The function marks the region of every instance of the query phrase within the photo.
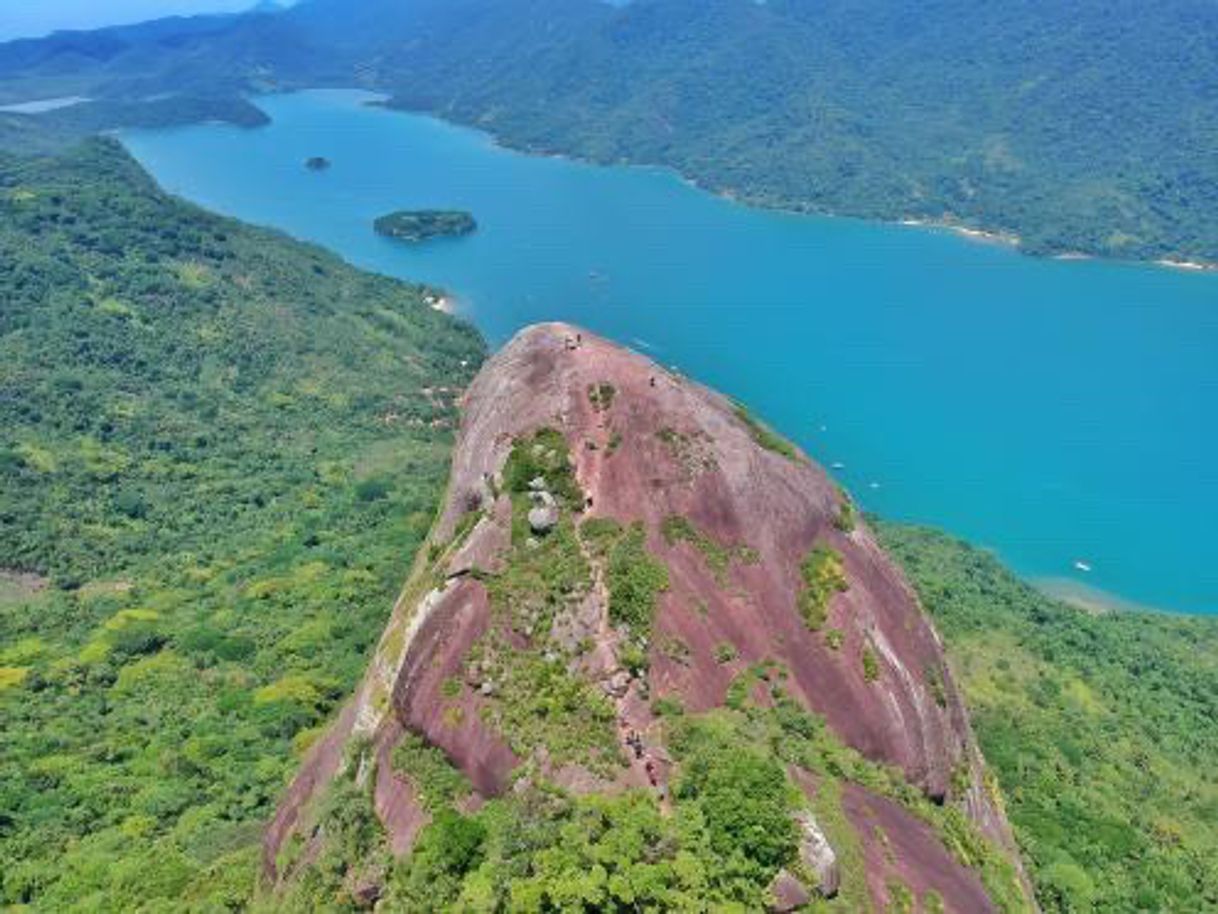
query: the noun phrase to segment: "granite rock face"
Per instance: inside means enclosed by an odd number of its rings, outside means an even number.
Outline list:
[[[898,768],[931,799],[955,802],[1018,863],[1004,814],[985,786],[983,763],[938,636],[907,583],[827,473],[797,450],[781,445],[725,397],[663,369],[645,357],[565,324],[544,324],[525,329],[488,362],[463,397],[463,418],[452,463],[449,498],[431,535],[432,545],[455,544],[405,588],[360,692],[302,767],[268,832],[263,865],[272,880],[278,847],[302,823],[309,803],[341,767],[340,745],[364,737],[385,757],[406,730],[419,734],[444,751],[475,787],[475,802],[503,791],[522,762],[484,712],[496,684],[471,680],[470,650],[496,621],[485,580],[502,567],[512,540],[513,502],[502,490],[503,469],[515,442],[545,428],[564,436],[583,503],[577,522],[595,516],[642,529],[648,552],[666,566],[670,585],[659,598],[646,671],[640,676],[622,669],[607,623],[603,588],[595,588],[554,622],[553,641],[591,645],[577,669],[615,702],[625,758],[637,759],[610,783],[572,766],[546,774],[576,792],[666,786],[671,762],[650,735],[656,731],[653,703],[671,695],[693,714],[722,705],[732,678],[756,662],[776,661],[788,671],[785,688],[845,743],[872,760]],[[860,789],[847,795],[850,823],[871,855],[869,824],[877,814],[908,848],[900,860],[906,882],[939,891],[949,911],[991,910],[977,877],[947,854],[931,829]],[[781,872],[772,889],[780,911],[838,891],[836,851],[812,817],[801,821],[801,872],[815,875],[815,885]],[[377,766],[376,805],[396,852],[404,852],[427,817],[404,782],[383,773]],[[805,563],[816,548],[833,554],[840,579],[809,625]],[[549,536],[565,513],[540,477],[528,484],[527,522],[534,539]],[[443,695],[446,682],[469,681],[457,707]],[[670,535],[674,517],[704,540]],[[808,773],[792,772],[810,798],[817,787]],[[877,880],[872,895],[882,906],[885,884]],[[663,643],[685,645],[679,655],[658,648]],[[482,493],[472,513],[469,492]]]

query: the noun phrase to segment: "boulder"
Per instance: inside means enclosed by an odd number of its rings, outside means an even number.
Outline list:
[[[817,877],[816,891],[821,897],[830,898],[835,897],[840,887],[840,872],[836,855],[827,838],[812,815],[805,811],[797,815],[796,820],[800,828],[800,839],[799,855],[804,866]]]
[[[552,505],[540,505],[530,510],[528,514],[528,522],[533,533],[537,535],[544,535],[548,533],[557,525],[559,517],[557,508]]]
[[[784,868],[775,877],[770,887],[770,893],[773,899],[767,910],[773,914],[789,914],[802,909],[811,902],[812,897],[801,881]]]

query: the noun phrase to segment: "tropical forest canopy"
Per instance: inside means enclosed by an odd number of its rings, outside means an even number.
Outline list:
[[[473,330],[425,306],[421,289],[355,271],[328,253],[203,212],[164,196],[117,145],[96,140],[60,159],[0,158],[0,727],[0,906],[28,903],[43,911],[224,910],[253,891],[261,829],[301,753],[356,682],[433,515],[445,479],[454,418],[453,396],[479,366],[484,347]]]

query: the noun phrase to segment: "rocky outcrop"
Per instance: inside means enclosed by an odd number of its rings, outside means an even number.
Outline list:
[[[267,838],[267,873],[273,878],[276,850],[320,785],[338,768],[336,745],[361,734],[384,752],[405,729],[422,735],[466,774],[478,798],[502,792],[522,760],[485,713],[498,684],[471,667],[471,649],[487,631],[497,630],[508,643],[530,637],[494,618],[487,579],[500,571],[512,542],[513,505],[503,488],[503,470],[515,442],[542,429],[554,429],[566,440],[583,504],[566,509],[642,531],[647,551],[663,563],[668,577],[647,647],[647,673],[641,676],[620,662],[624,634],[606,622],[604,586],[599,581],[554,620],[549,635],[559,649],[587,646],[571,669],[607,694],[616,710],[626,768],[611,783],[576,766],[548,769],[544,751],[531,762],[570,790],[600,790],[652,785],[663,791],[671,765],[651,711],[655,701],[674,696],[692,713],[720,706],[734,677],[761,661],[786,669],[785,688],[845,743],[872,760],[898,768],[931,799],[961,803],[984,832],[1007,848],[1013,847],[1004,816],[984,785],[982,761],[937,634],[906,582],[824,470],[750,419],[735,403],[634,353],[564,324],[526,328],[488,363],[465,394],[447,501],[431,537],[432,546],[399,601],[363,687],[294,783]],[[860,835],[879,816],[889,837],[935,845],[935,852],[910,850],[906,885],[935,885],[952,910],[983,911],[984,892],[966,870],[946,882],[923,868],[943,867],[951,858],[928,827],[919,830],[883,803],[850,794]],[[802,879],[781,872],[771,891],[779,910],[794,910],[802,895],[833,895],[840,879],[836,851],[811,814],[800,818]],[[377,807],[399,852],[425,819],[409,790],[382,774],[375,785]],[[543,477],[527,486],[529,543],[555,535],[563,511]],[[871,894],[882,903],[881,881]],[[445,684],[466,681],[459,693]]]

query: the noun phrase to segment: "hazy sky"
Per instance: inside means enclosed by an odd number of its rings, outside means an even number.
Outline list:
[[[256,0],[0,0],[0,40],[18,37],[40,35],[57,29],[70,28],[91,28],[117,23],[138,21],[164,16],[206,12],[239,10],[253,6]]]

